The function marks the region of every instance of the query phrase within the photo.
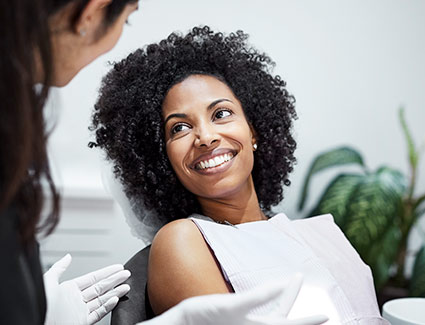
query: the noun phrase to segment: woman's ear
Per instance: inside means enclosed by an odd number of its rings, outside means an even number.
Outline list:
[[[248,124],[251,132],[252,142],[253,149],[254,151],[256,150],[258,145],[257,144],[257,134],[253,126],[249,121]]]
[[[114,0],[89,0],[82,10],[80,14],[77,18],[73,27],[74,31],[83,37],[89,34],[94,34],[102,23],[104,18],[104,9]]]

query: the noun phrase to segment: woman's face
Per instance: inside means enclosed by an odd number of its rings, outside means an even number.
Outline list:
[[[163,103],[162,111],[165,124],[165,138],[168,157],[174,170],[182,184],[191,192],[199,197],[208,198],[227,198],[231,195],[236,194],[242,187],[247,185],[254,164],[253,151],[253,145],[255,141],[252,131],[246,119],[241,104],[227,85],[214,77],[205,75],[192,75],[170,89]]]

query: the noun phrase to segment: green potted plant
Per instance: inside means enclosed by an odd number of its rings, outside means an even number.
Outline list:
[[[425,248],[424,244],[425,234],[422,239],[422,248],[416,253],[412,276],[407,280],[405,276],[405,262],[407,250],[407,240],[410,232],[419,219],[425,214],[425,193],[416,196],[415,189],[417,177],[417,169],[420,152],[415,146],[404,117],[404,110],[400,109],[399,114],[401,125],[407,142],[410,172],[406,175],[399,171],[387,166],[383,166],[374,171],[370,171],[365,165],[361,154],[353,148],[347,147],[336,148],[320,154],[316,157],[308,171],[302,190],[298,208],[302,210],[307,199],[309,187],[312,177],[323,170],[344,165],[353,164],[360,167],[359,172],[342,173],[336,176],[326,188],[318,202],[308,216],[331,213],[339,226],[367,264],[371,267],[373,274],[378,295],[387,287],[405,288],[408,295],[413,296],[425,297]]]

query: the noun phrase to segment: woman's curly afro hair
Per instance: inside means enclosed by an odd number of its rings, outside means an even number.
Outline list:
[[[96,143],[90,143],[105,149],[108,159],[113,161],[115,174],[123,184],[126,195],[134,202],[139,202],[165,221],[186,217],[193,213],[201,213],[200,207],[195,196],[183,187],[174,172],[168,159],[166,151],[162,113],[162,104],[168,91],[172,86],[193,74],[211,75],[226,83],[232,90],[241,103],[247,119],[256,131],[258,147],[254,154],[254,166],[252,174],[260,206],[266,213],[270,213],[270,208],[283,200],[283,185],[289,185],[288,174],[292,171],[295,160],[294,153],[296,143],[291,134],[293,121],[296,117],[294,107],[295,99],[285,90],[286,83],[278,76],[273,76],[270,72],[275,63],[267,56],[251,47],[247,42],[248,35],[241,31],[227,35],[213,32],[209,27],[194,27],[186,36],[174,32],[157,44],[152,44],[137,50],[115,65],[103,80],[99,98],[96,104],[91,128],[96,134]]]

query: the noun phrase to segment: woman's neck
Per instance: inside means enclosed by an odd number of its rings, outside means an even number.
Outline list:
[[[226,221],[232,224],[238,224],[248,222],[263,220],[267,219],[263,212],[261,210],[258,201],[257,195],[253,184],[252,177],[250,177],[246,185],[241,189],[223,198],[208,198],[198,197],[198,200],[201,206],[203,214],[218,222],[222,222]]]

